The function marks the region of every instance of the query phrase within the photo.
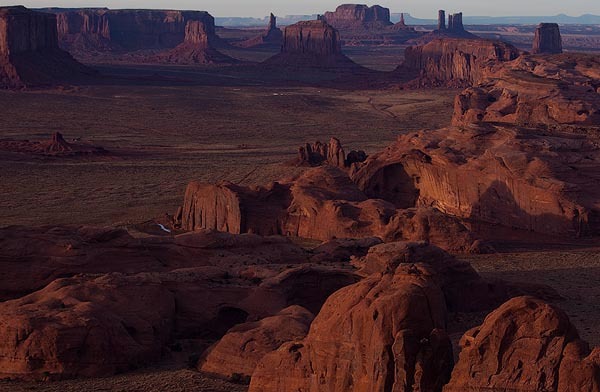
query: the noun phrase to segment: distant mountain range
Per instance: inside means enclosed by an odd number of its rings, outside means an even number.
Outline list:
[[[581,24],[600,25],[600,15],[595,15],[587,14],[576,17],[561,14],[553,16],[515,16],[499,17],[477,16],[464,16],[463,21],[465,25],[526,25],[537,24],[543,22],[552,22],[562,24]],[[250,27],[268,25],[268,16],[263,18],[241,17],[215,17],[216,25],[227,27]],[[310,15],[291,15],[278,17],[278,24],[283,25],[290,25],[302,20],[313,20],[317,18],[317,13]],[[433,19],[422,19],[413,17],[409,14],[405,13],[405,22],[410,25],[433,25],[437,24],[437,20]],[[400,13],[392,13],[391,18],[392,22],[397,23],[400,19]]]

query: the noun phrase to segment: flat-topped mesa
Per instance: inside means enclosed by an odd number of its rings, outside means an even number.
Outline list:
[[[405,50],[405,61],[400,69],[419,72],[419,85],[437,85],[460,86],[472,85],[483,76],[484,67],[490,64],[517,59],[520,53],[518,49],[511,45],[500,41],[463,39],[455,38],[445,38],[434,40],[424,45],[410,47]]]
[[[352,4],[345,4],[340,6],[333,12],[327,12],[323,15],[323,19],[333,26],[339,29],[359,29],[384,28],[393,25],[390,19],[390,9],[375,5],[371,7],[366,5]]]
[[[26,86],[45,85],[68,80],[80,76],[84,73],[92,73],[89,69],[78,63],[66,52],[58,48],[57,27],[56,17],[51,14],[33,11],[21,6],[0,8],[0,88],[17,88]]]
[[[536,29],[535,34],[532,51],[533,54],[558,54],[563,52],[562,45],[562,40],[559,25],[556,23],[540,23]]]
[[[90,9],[63,10],[58,9],[47,10],[57,14],[57,18],[60,44],[64,47],[74,51],[83,50],[93,50],[102,51],[118,49],[125,51],[130,51],[146,49],[163,49],[172,48],[182,43],[186,34],[186,28],[189,21],[198,21],[204,25],[204,31],[208,37],[209,41],[218,41],[215,31],[214,19],[208,12],[200,11],[154,10],[124,10]]]
[[[280,54],[274,56],[266,61],[265,64],[280,65],[298,67],[359,67],[347,57],[342,54],[340,36],[339,32],[325,21],[321,19],[320,20],[302,21],[286,27],[284,32],[283,41]]]

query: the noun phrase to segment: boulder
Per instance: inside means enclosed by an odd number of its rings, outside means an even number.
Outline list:
[[[274,315],[256,322],[251,322],[238,325],[229,330],[225,336],[210,348],[198,365],[200,371],[215,374],[229,378],[238,377],[249,378],[260,360],[267,354],[276,350],[284,343],[304,338],[308,332],[310,324],[314,317],[309,311],[299,306],[291,306]]]
[[[372,276],[356,284],[342,289],[331,296],[311,325],[310,331],[305,339],[285,344],[276,351],[265,356],[253,373],[249,391],[273,392],[298,391],[408,391],[412,390],[437,391],[447,381],[452,365],[452,349],[449,338],[444,334],[446,310],[442,292],[430,278],[426,266],[411,266],[407,268],[400,268],[394,273]]]
[[[541,54],[545,53],[550,54],[555,54],[562,53],[562,40],[558,23],[540,23],[536,29],[534,39],[532,51],[533,54]]]
[[[532,297],[518,297],[509,301],[488,316],[482,325],[467,332],[460,341],[461,349],[459,360],[452,373],[452,377],[448,385],[444,388],[444,392],[463,391],[544,391],[555,392],[578,391],[595,391],[599,389],[600,362],[597,351],[591,354],[587,344],[580,339],[575,328],[570,322],[566,314],[555,307]]]
[[[58,47],[57,23],[54,15],[46,13],[33,11],[21,6],[0,7],[0,88],[16,88],[53,85],[60,83],[77,81],[94,74],[92,70],[75,61],[69,54]]]

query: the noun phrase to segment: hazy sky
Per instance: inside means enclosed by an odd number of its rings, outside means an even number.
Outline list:
[[[323,13],[328,10],[332,10],[344,1],[338,0],[282,0],[278,1],[254,0],[28,0],[21,4],[30,7],[45,7],[49,6],[72,7],[90,7],[105,6],[111,8],[152,8],[206,10],[214,16],[252,16],[261,17],[273,12],[278,15]],[[600,0],[592,0],[460,0],[448,1],[436,0],[409,0],[399,1],[381,0],[368,5],[378,4],[388,7],[393,12],[407,12],[414,16],[424,18],[435,18],[438,9],[445,9],[450,12],[462,11],[466,14],[472,16],[502,16],[525,15],[545,16],[563,13],[573,16],[578,16],[585,13],[600,14]]]

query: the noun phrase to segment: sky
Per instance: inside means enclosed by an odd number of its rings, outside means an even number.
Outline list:
[[[150,8],[204,10],[209,12],[214,16],[242,16],[263,17],[272,12],[279,16],[290,15],[315,14],[335,9],[337,5],[341,4],[342,0],[235,0],[25,0],[22,5],[33,8],[54,6],[59,7],[98,7],[121,8]],[[378,4],[390,8],[392,13],[401,12],[406,12],[415,17],[432,19],[437,18],[437,9],[445,9],[449,12],[457,12],[461,11],[470,16],[548,16],[562,13],[572,16],[578,16],[586,13],[600,15],[600,0],[501,0],[455,0],[451,1],[433,0],[380,0],[368,5]]]

